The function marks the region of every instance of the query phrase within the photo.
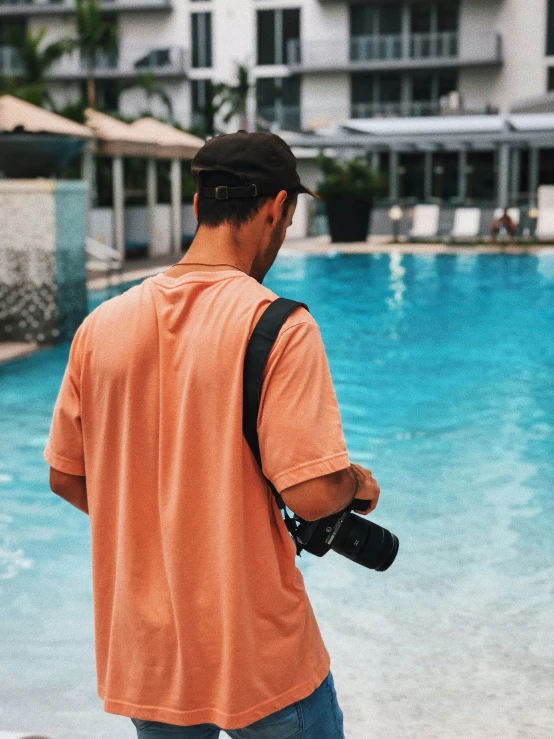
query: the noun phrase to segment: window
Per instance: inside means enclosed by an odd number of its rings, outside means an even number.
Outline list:
[[[399,196],[402,201],[405,198],[411,198],[421,202],[425,199],[424,185],[425,175],[424,177],[425,159],[424,154],[416,153],[401,153],[399,157]]]
[[[258,65],[298,63],[300,59],[299,43],[300,37],[300,9],[282,9],[277,10],[261,10],[257,12],[257,61]]]
[[[549,67],[548,70],[548,74],[547,87],[548,91],[553,91],[554,89],[554,67]]]
[[[353,104],[363,104],[372,103],[374,98],[374,90],[375,82],[374,75],[372,74],[361,73],[352,75],[351,95]]]
[[[211,12],[205,12],[201,13],[192,13],[192,64],[193,68],[208,67],[212,67],[212,37]]]
[[[402,4],[388,4],[380,7],[379,26],[379,31],[381,35],[396,35],[401,33],[402,29]]]
[[[391,35],[400,35],[402,32],[402,4],[354,4],[350,6],[350,32],[351,36]]]
[[[25,35],[27,25],[25,20],[20,18],[7,18],[9,19],[0,18],[0,45],[9,45],[14,35]]]
[[[413,74],[412,81],[412,100],[420,102],[431,101],[433,97],[433,75],[428,72],[417,72]]]
[[[438,72],[438,84],[437,95],[439,99],[451,92],[458,91],[458,75],[457,70],[451,69],[443,69]]]
[[[432,29],[431,16],[431,3],[427,2],[416,2],[411,5],[411,33],[430,33]]]
[[[434,197],[440,200],[450,200],[458,197],[458,175],[459,157],[457,152],[441,152],[439,153],[433,153],[432,188],[432,193]]]
[[[107,80],[96,80],[96,93],[98,105],[108,111],[117,112],[119,108],[119,85],[117,80],[105,79]]]
[[[142,57],[134,64],[135,68],[140,70],[147,69],[155,69],[157,68],[171,65],[171,51],[168,47],[164,49],[157,49],[150,52],[146,55]]]
[[[467,155],[467,170],[466,192],[468,200],[477,201],[492,201],[496,198],[495,155],[493,151],[470,151]]]
[[[256,81],[256,94],[258,127],[267,129],[273,124],[277,124],[281,128],[292,130],[300,130],[300,79],[298,75],[294,75],[284,78],[261,78]]]
[[[378,10],[376,5],[350,5],[350,36],[369,36],[378,33]]]
[[[437,32],[458,32],[459,2],[455,1],[448,0],[448,1],[437,3]]]
[[[546,55],[550,56],[554,55],[554,0],[548,0],[547,15],[547,28],[546,51]]]
[[[402,84],[401,74],[397,73],[387,73],[381,75],[380,82],[380,101],[387,103],[395,103],[400,102],[401,98]]]

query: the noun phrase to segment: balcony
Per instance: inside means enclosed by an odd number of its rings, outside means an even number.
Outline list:
[[[0,0],[0,17],[14,15],[63,15],[75,12],[75,0]],[[173,0],[101,0],[102,8],[106,11],[111,11],[115,12],[124,11],[128,12],[133,11],[139,12],[148,11],[171,11],[173,7]]]
[[[97,53],[94,66],[93,73],[95,78],[110,79],[132,79],[142,72],[153,72],[157,78],[183,78],[190,67],[190,53],[181,47],[146,48],[134,47],[129,49],[111,53]],[[52,69],[49,76],[54,80],[73,80],[87,78],[87,62],[76,52],[61,59]]]
[[[257,122],[259,127],[266,128],[276,128],[295,131],[300,130],[301,118],[300,105],[285,105],[278,101],[272,106],[258,106],[257,111]]]
[[[499,34],[488,32],[461,37],[455,32],[356,36],[348,38],[319,41],[301,41],[297,39],[290,40],[287,46],[287,65],[291,71],[304,73],[317,72],[388,71],[426,68],[483,66],[498,65],[502,63],[502,40]]]

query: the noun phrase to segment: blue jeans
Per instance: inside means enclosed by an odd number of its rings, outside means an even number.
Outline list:
[[[232,739],[291,739],[296,736],[300,739],[345,739],[343,728],[343,714],[338,704],[332,675],[330,671],[320,686],[309,696],[251,724],[247,727],[238,729],[225,729],[226,734]],[[206,723],[183,727],[173,724],[130,718],[137,730],[138,739],[219,739],[221,729],[214,724]]]

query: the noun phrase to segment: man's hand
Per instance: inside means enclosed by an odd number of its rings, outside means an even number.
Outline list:
[[[357,476],[359,480],[359,488],[354,500],[359,500],[370,501],[370,506],[364,510],[359,510],[355,509],[355,512],[361,515],[367,515],[373,511],[377,505],[380,493],[380,489],[376,481],[373,477],[371,471],[357,464],[351,464],[351,468]]]

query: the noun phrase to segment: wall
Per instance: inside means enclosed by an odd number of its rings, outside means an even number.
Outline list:
[[[501,112],[508,112],[511,104],[519,100],[543,94],[546,90],[546,14],[547,4],[546,0],[504,0],[499,26],[503,36],[505,59],[501,74],[495,88],[493,100],[500,106]]]
[[[0,316],[0,340],[50,342],[71,339],[75,330],[87,313],[85,257],[86,186],[79,181],[25,180],[0,180]]]
[[[462,70],[460,76],[460,91],[466,100],[484,100],[499,108],[499,113],[507,113],[513,103],[524,98],[539,95],[546,91],[546,64],[545,60],[546,38],[546,0],[491,0],[487,2],[480,0],[463,0],[460,29],[462,38],[472,39],[486,31],[499,32],[502,37],[504,63],[499,68],[489,67]]]
[[[303,76],[301,91],[301,105],[302,125],[307,129],[312,130],[326,127],[335,122],[344,121],[350,119],[350,81],[348,73],[318,74],[314,73]]]

